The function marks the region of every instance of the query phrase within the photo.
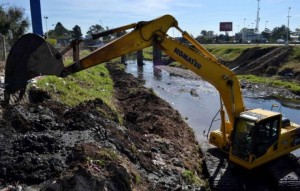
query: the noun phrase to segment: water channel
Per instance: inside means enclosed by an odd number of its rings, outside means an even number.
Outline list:
[[[154,67],[152,62],[144,61],[144,67],[137,67],[136,61],[127,61],[126,71],[136,77],[145,81],[145,87],[152,88],[157,95],[172,105],[172,107],[179,111],[183,118],[194,131],[197,139],[200,143],[206,140],[206,136],[204,135],[204,131],[207,132],[212,120],[220,108],[220,99],[217,90],[210,84],[205,81],[197,79],[190,79],[172,75],[167,71],[158,69]],[[282,105],[279,101],[271,99],[260,99],[248,97],[244,99],[247,108],[261,108],[270,110],[275,103],[278,107],[272,110],[279,111],[286,117],[295,123],[300,124],[300,110]],[[212,130],[218,129],[220,125],[220,121],[213,122]],[[299,150],[292,152],[298,156],[300,156],[300,148]]]

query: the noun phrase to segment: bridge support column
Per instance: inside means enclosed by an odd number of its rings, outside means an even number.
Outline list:
[[[153,64],[156,65],[163,65],[162,58],[162,54],[161,50],[157,44],[155,42],[153,45]]]
[[[139,50],[136,52],[137,58],[137,65],[139,66],[143,66],[143,50]]]
[[[121,62],[122,64],[126,64],[126,56],[124,55],[125,56],[121,56]]]

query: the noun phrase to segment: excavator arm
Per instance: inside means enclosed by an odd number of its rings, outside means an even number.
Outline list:
[[[213,85],[219,92],[223,103],[228,114],[229,123],[233,124],[236,116],[241,112],[245,110],[239,83],[234,73],[223,65],[219,63],[217,59],[187,33],[180,29],[176,20],[171,15],[167,15],[148,22],[140,22],[136,24],[127,25],[110,31],[106,31],[94,36],[99,37],[130,28],[135,28],[133,31],[109,43],[87,56],[65,68],[61,74],[61,76],[66,76],[68,75],[118,57],[150,46],[155,43],[159,45],[161,49],[168,55],[182,64]],[[173,26],[181,32],[183,37],[193,45],[192,47],[182,43],[167,35],[167,31]],[[225,129],[225,114],[221,109],[222,125]]]
[[[78,55],[78,43],[81,41],[72,41],[70,46],[66,49],[59,53],[53,48],[42,38],[36,35],[30,34],[23,36],[12,49],[10,53],[7,61],[5,81],[6,85],[5,90],[6,100],[8,100],[10,94],[20,89],[24,90],[27,81],[36,76],[45,75],[55,75],[60,77],[64,77],[124,55],[150,46],[156,44],[168,55],[179,62],[210,83],[219,91],[221,99],[221,130],[223,138],[221,145],[226,146],[227,142],[226,137],[231,131],[234,124],[235,117],[245,110],[239,83],[234,73],[223,65],[211,54],[185,31],[181,30],[176,19],[169,14],[147,22],[144,21],[127,25],[101,33],[94,35],[93,38],[98,38],[103,36],[133,28],[132,31],[110,42],[80,60],[78,56],[74,56],[74,62],[68,66],[64,67],[61,54],[64,53],[73,46],[73,53]],[[172,27],[176,28],[182,35],[192,46],[182,43],[167,35],[168,30]],[[226,122],[225,112],[223,108],[224,105],[229,122]]]
[[[135,29],[119,38],[114,40],[93,52],[87,56],[83,58],[78,62],[74,62],[74,63],[67,67],[62,71],[61,76],[66,76],[99,64],[127,54],[151,46],[154,42],[156,34],[165,35],[170,28],[177,26],[177,21],[173,17],[169,15],[163,16],[148,22],[143,21],[135,24],[126,25],[126,26],[104,32],[94,36],[94,38],[103,36],[114,33],[119,32],[126,29],[133,28]]]
[[[173,17],[169,15],[165,15],[156,19],[147,22],[143,21],[127,25],[101,33],[92,36],[96,38],[132,28],[135,28],[132,31],[114,40],[81,59],[76,59],[71,65],[64,67],[62,63],[62,56],[40,37],[32,34],[26,35],[20,40],[15,45],[10,53],[7,63],[7,68],[5,77],[6,83],[6,92],[11,93],[17,89],[23,88],[27,81],[36,76],[43,75],[55,75],[60,77],[64,77],[77,72],[102,63],[127,54],[150,46],[155,43],[159,45],[164,52],[182,64],[213,85],[220,93],[221,98],[227,112],[230,123],[233,124],[236,116],[245,109],[241,94],[239,83],[234,73],[218,62],[219,61],[187,33],[179,28],[177,20]],[[167,31],[173,26],[182,33],[182,36],[192,44],[194,48],[180,42],[168,36]],[[225,121],[224,114],[221,113],[223,120]],[[23,56],[20,57],[20,51],[22,51]],[[29,41],[34,39],[33,43]],[[28,46],[29,43],[33,46]]]

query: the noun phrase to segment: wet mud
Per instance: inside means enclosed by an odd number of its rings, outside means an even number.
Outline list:
[[[196,176],[202,177],[201,162],[202,158],[200,150],[192,131],[182,119],[179,113],[172,108],[168,103],[159,98],[150,90],[143,87],[143,82],[138,80],[131,75],[113,65],[109,69],[115,84],[116,97],[117,111],[113,111],[100,99],[92,100],[73,107],[67,106],[51,100],[51,96],[44,92],[34,89],[29,92],[30,103],[24,103],[5,108],[1,107],[0,129],[0,189],[6,190],[10,184],[14,188],[20,187],[24,190],[41,190],[45,191],[60,190],[160,190],[201,190],[207,188],[207,183],[199,178],[195,180],[184,174],[188,172]],[[3,97],[3,85],[1,86],[0,97]]]

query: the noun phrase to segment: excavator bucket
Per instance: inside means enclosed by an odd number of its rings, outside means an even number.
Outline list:
[[[64,68],[63,64],[62,57],[58,51],[47,42],[41,36],[33,34],[26,34],[19,39],[12,47],[8,56],[5,69],[5,98],[4,102],[9,102],[10,95],[14,94],[20,91],[19,100],[24,92],[24,91],[29,80],[35,77],[43,75],[54,75],[59,76]]]

